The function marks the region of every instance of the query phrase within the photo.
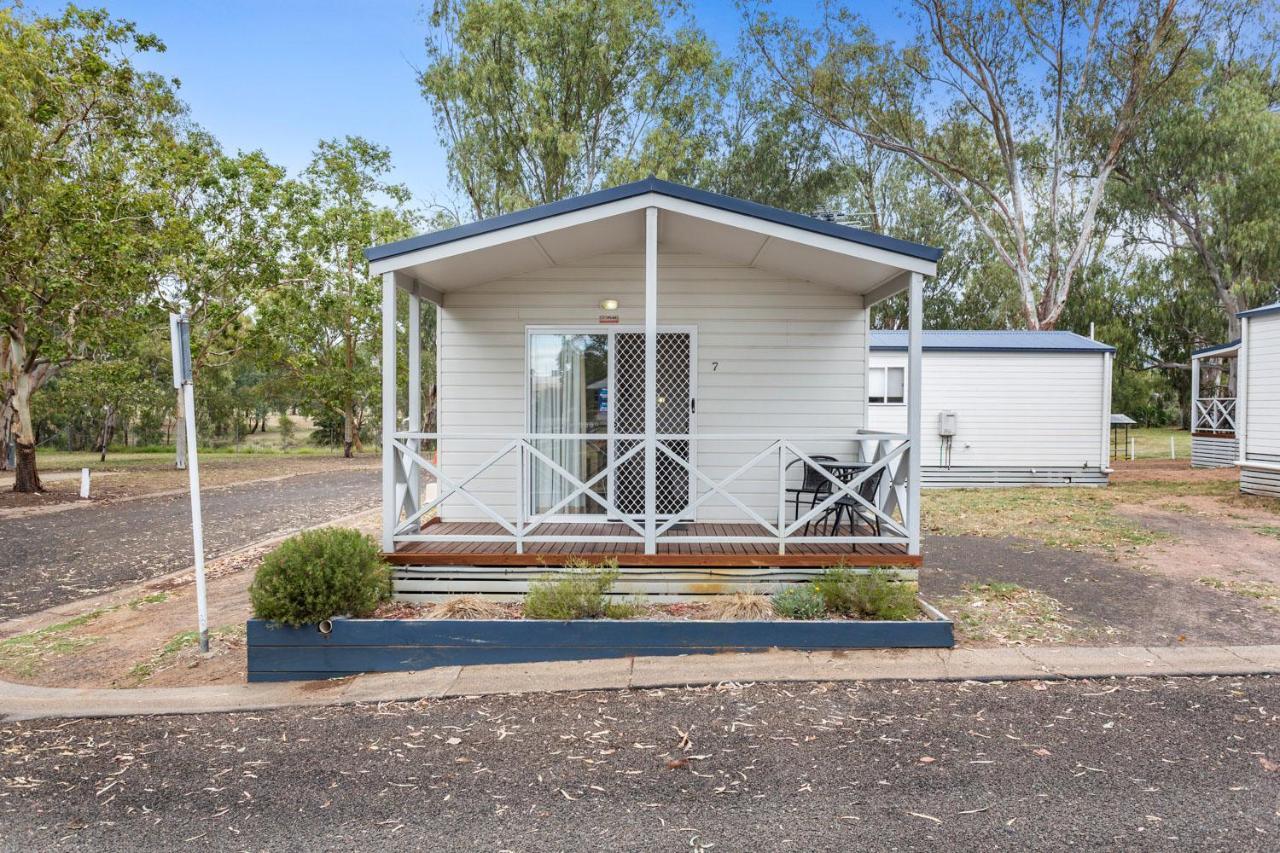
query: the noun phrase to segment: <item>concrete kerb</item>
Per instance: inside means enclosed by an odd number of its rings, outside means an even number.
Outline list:
[[[644,689],[730,683],[815,681],[846,682],[895,680],[996,681],[1126,677],[1235,676],[1280,674],[1280,646],[1151,648],[1133,647],[1052,647],[938,650],[874,650],[831,653],[774,651],[760,654],[726,654],[441,668],[419,672],[374,674],[327,681],[180,688],[80,689],[35,687],[0,681],[0,717],[11,720],[23,719],[214,713],[358,703],[372,703],[529,692],[571,692],[602,689]]]

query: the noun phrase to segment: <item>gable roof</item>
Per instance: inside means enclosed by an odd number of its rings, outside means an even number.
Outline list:
[[[1221,351],[1224,352],[1238,349],[1242,341],[1238,338],[1227,343],[1215,345],[1193,350],[1191,354],[1193,359],[1216,353]]]
[[[923,334],[923,349],[927,351],[1017,352],[1114,353],[1116,348],[1068,331],[980,330],[925,330]],[[871,351],[906,351],[908,347],[908,332],[904,330],[871,330]]]
[[[1236,316],[1241,318],[1259,316],[1280,312],[1280,302],[1262,306],[1249,310],[1238,312]]]
[[[702,205],[931,262],[937,262],[943,250],[824,220],[651,177],[642,180],[535,207],[417,236],[388,244],[366,248],[364,253],[367,260],[376,261],[496,231],[651,193]]]

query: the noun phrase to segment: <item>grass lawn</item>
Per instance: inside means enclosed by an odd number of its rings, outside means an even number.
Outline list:
[[[1173,439],[1175,458],[1190,460],[1191,437],[1190,432],[1182,429],[1162,428],[1132,428],[1130,433],[1135,445],[1136,459],[1170,459],[1170,439]],[[1123,430],[1117,436],[1121,452],[1127,454],[1127,450],[1123,449],[1124,439]]]
[[[1115,511],[1118,505],[1143,504],[1175,509],[1178,498],[1200,496],[1219,498],[1228,504],[1241,499],[1236,481],[1188,470],[1185,478],[1141,479],[1141,472],[1128,473],[1107,487],[1085,487],[928,490],[923,493],[922,518],[925,530],[936,534],[1030,538],[1052,547],[1078,549],[1091,547],[1109,550],[1127,550],[1157,542],[1164,536]]]

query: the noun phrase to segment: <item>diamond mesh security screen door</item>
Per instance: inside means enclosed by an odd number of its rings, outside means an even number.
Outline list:
[[[657,337],[656,426],[658,434],[690,434],[692,425],[692,335],[688,332],[659,332]],[[613,416],[612,432],[625,434],[641,434],[645,427],[644,333],[618,331],[614,336]],[[683,513],[691,499],[691,473],[659,449],[656,460],[656,514],[661,518]],[[613,502],[621,513],[642,518],[645,510],[645,454],[641,451],[615,470]],[[686,440],[665,440],[666,447],[686,461],[690,460],[690,442]],[[619,439],[614,441],[613,456],[619,458],[641,441]]]

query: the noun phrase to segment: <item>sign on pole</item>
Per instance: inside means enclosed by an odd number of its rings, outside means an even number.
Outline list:
[[[189,476],[194,559],[195,563],[199,637],[199,648],[202,653],[208,653],[209,647],[203,544],[202,514],[200,498],[195,415],[190,344],[190,322],[187,316],[180,314],[170,314],[171,345],[174,388],[183,391],[184,413]]]

